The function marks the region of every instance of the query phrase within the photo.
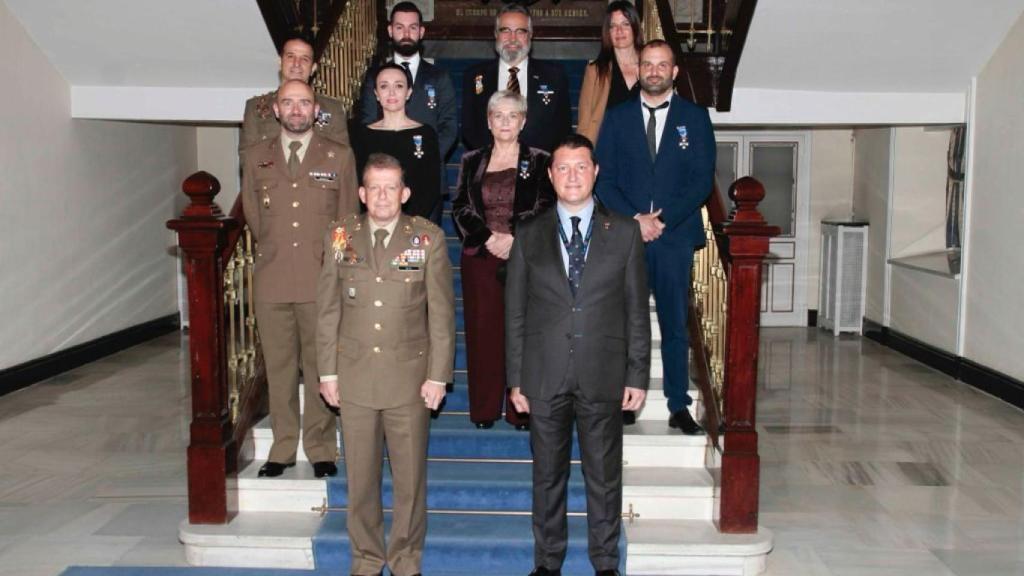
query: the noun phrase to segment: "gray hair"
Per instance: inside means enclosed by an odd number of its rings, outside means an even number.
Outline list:
[[[498,36],[499,23],[502,16],[509,13],[515,13],[524,15],[527,19],[528,23],[527,28],[530,35],[532,38],[532,18],[528,8],[521,4],[505,4],[497,13],[495,21],[495,36]]]
[[[500,90],[493,93],[489,99],[487,105],[487,114],[490,114],[493,110],[500,102],[505,101],[512,102],[520,113],[524,115],[527,113],[527,99],[519,93],[506,90]]]

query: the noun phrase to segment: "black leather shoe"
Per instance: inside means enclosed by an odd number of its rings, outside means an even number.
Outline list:
[[[686,435],[699,435],[704,433],[703,428],[694,421],[688,410],[685,408],[672,414],[669,420],[669,427],[679,429]]]
[[[620,576],[620,572],[616,569],[606,569],[604,570],[599,570],[595,571],[595,576]]]
[[[530,427],[528,423],[521,423],[523,424],[519,424],[515,425],[515,429],[518,431],[529,431]]]
[[[288,468],[293,467],[296,463],[280,463],[271,461],[267,461],[260,469],[258,473],[258,477],[278,477]]]
[[[636,420],[636,411],[622,411],[623,419],[623,425],[631,425],[635,424]]]
[[[337,475],[337,467],[334,462],[326,461],[319,462],[314,462],[312,465],[314,472],[315,478],[323,478],[327,476],[333,477]]]
[[[561,576],[561,571],[558,569],[552,570],[541,566],[537,566],[528,576]]]
[[[491,429],[494,425],[494,421],[484,421],[480,422],[475,422],[476,429]]]

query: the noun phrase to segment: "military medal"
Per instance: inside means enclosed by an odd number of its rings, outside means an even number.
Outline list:
[[[257,163],[257,168],[268,168],[273,167],[274,163],[274,162],[270,160],[265,160],[267,161],[261,161]]]
[[[529,160],[521,160],[519,164],[519,174],[520,178],[525,179],[529,178],[530,174],[529,167]]]
[[[436,92],[435,87],[431,84],[426,84],[425,89],[427,96],[427,107],[430,109],[435,109],[437,106]]]
[[[679,147],[684,150],[688,148],[689,144],[687,130],[686,125],[676,126],[677,131],[679,135]]]
[[[479,95],[483,93],[484,88],[483,83],[483,75],[477,75],[474,79],[475,90],[475,94]]]
[[[421,244],[421,237],[416,235],[414,235],[413,237],[412,235],[410,242],[413,247],[419,247]]]
[[[333,256],[336,262],[340,263],[344,258],[345,251],[348,246],[348,239],[344,226],[340,226],[335,228],[332,234],[332,244]]]
[[[416,148],[414,152],[414,156],[419,159],[423,157],[425,153],[422,147],[423,141],[423,135],[413,135],[413,142]]]
[[[310,177],[319,182],[332,182],[336,180],[337,176],[337,172],[321,171],[310,171],[309,174]]]
[[[315,124],[319,128],[325,128],[330,124],[332,117],[331,113],[320,110],[317,114]]]
[[[554,90],[549,89],[547,84],[541,84],[537,92],[542,97],[542,101],[545,105],[549,105],[551,101],[551,96],[554,94]]]
[[[270,198],[268,194],[264,193],[262,200],[263,207],[266,209],[269,209],[271,204]]]
[[[401,271],[416,271],[422,269],[421,265],[426,261],[426,253],[425,249],[411,248],[405,250],[397,257],[392,260],[391,265]]]

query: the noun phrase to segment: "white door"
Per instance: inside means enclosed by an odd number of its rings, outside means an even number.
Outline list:
[[[807,326],[807,314],[806,277],[807,273],[809,206],[809,135],[805,132],[797,131],[759,132],[722,131],[716,133],[718,157],[716,171],[719,186],[724,196],[732,182],[743,176],[753,176],[765,186],[765,198],[758,207],[768,223],[781,228],[781,234],[771,240],[762,275],[761,308],[761,326]],[[731,201],[726,200],[726,206],[731,208]]]

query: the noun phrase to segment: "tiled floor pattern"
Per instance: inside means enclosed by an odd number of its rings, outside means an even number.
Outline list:
[[[807,329],[764,329],[762,337],[758,424],[762,464],[761,523],[776,534],[767,574],[811,576],[898,575],[959,576],[1024,575],[1024,413],[870,341]],[[189,411],[186,339],[172,334],[0,399],[0,575],[53,576],[69,565],[185,565],[183,551],[176,538],[178,522],[185,516],[185,464]]]

